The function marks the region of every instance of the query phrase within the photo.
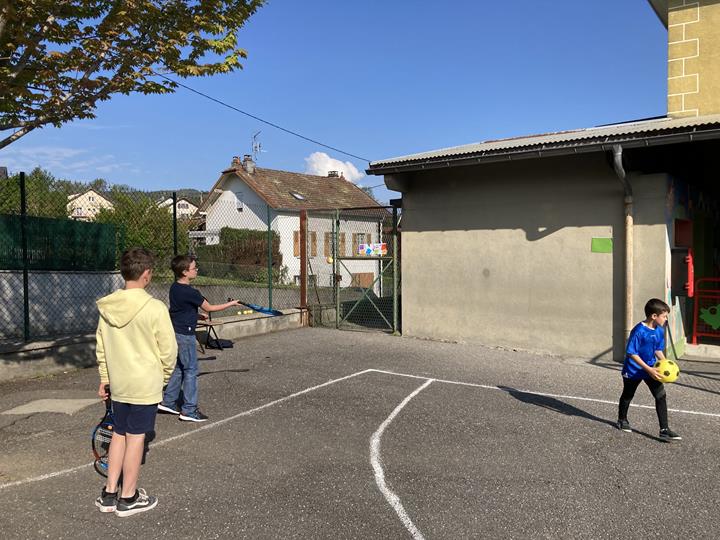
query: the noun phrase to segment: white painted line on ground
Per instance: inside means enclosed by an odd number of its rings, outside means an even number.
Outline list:
[[[367,373],[373,370],[364,370],[340,378],[334,379],[289,395],[235,415],[215,422],[204,424],[202,426],[192,430],[157,442],[150,445],[153,447],[161,446],[168,443],[194,434],[207,429],[211,429],[241,417],[250,415],[261,410],[332,384],[346,380]],[[28,484],[41,481],[60,476],[73,473],[86,468],[91,467],[94,463],[87,463],[79,466],[54,472],[39,476],[2,484],[0,484],[0,490],[16,486]]]
[[[618,401],[590,398],[579,396],[554,394],[511,388],[515,391],[538,396],[567,399],[617,405]],[[508,391],[497,386],[432,378],[435,382],[457,385],[504,391]],[[712,413],[699,411],[668,408],[669,412],[679,413],[720,418],[720,413]],[[425,380],[430,378],[428,377],[377,369],[370,369],[369,371],[404,377],[420,379]],[[654,406],[631,404],[631,407],[641,408],[655,410]]]
[[[376,483],[379,489],[414,539],[420,540],[424,540],[424,537],[414,524],[404,508],[398,496],[387,486],[380,456],[380,440],[384,431],[406,404],[430,384],[434,381],[425,377],[426,382],[416,389],[401,402],[384,421],[372,436],[370,440],[370,461],[374,471]]]
[[[91,467],[94,463],[87,463],[82,465],[68,469],[66,469],[31,478],[16,481],[3,484],[0,484],[0,490],[20,485],[46,480],[55,477],[73,473],[83,469]]]

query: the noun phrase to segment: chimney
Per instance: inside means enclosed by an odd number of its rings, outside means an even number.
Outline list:
[[[247,173],[252,174],[254,173],[255,169],[255,163],[253,160],[251,155],[250,155],[245,154],[243,158],[243,166]]]
[[[666,10],[668,34],[668,117],[693,117],[720,113],[720,4],[715,0],[650,0],[656,11]]]
[[[339,172],[335,170],[328,171],[327,176],[327,177],[332,178],[338,178],[339,176]]]
[[[234,168],[240,166],[240,158],[237,156],[233,156],[231,163],[231,167]]]

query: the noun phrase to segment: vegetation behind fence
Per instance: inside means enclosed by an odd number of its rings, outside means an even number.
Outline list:
[[[229,297],[278,309],[299,306],[299,291],[293,243],[299,220],[298,215],[283,215],[264,205],[224,205],[221,200],[207,206],[207,194],[190,190],[164,191],[138,191],[125,186],[110,186],[100,180],[87,184],[56,179],[39,168],[26,175],[15,175],[0,181],[0,293],[4,301],[0,309],[0,341],[37,339],[93,332],[97,323],[95,300],[123,286],[118,272],[120,255],[127,248],[137,246],[148,248],[156,254],[156,266],[149,292],[166,303],[168,289],[174,278],[168,264],[175,254],[190,254],[197,257],[200,273],[194,284],[212,303],[224,302]]]

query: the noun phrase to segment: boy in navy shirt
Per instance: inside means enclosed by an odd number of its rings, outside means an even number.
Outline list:
[[[171,285],[169,294],[170,306],[170,316],[174,329],[178,347],[177,363],[164,392],[162,402],[158,404],[158,411],[179,415],[179,419],[184,421],[203,422],[209,418],[198,409],[198,364],[195,340],[195,333],[198,317],[198,308],[208,312],[220,311],[239,304],[238,300],[216,305],[211,304],[189,283],[197,277],[198,267],[194,258],[186,255],[177,255],[170,264],[177,281]],[[183,396],[182,407],[178,408],[181,388]]]
[[[621,431],[631,432],[631,428],[627,418],[628,409],[640,382],[644,381],[649,388],[655,400],[655,405],[660,427],[659,438],[665,441],[680,440],[680,436],[669,429],[665,388],[658,371],[654,366],[657,361],[664,359],[663,351],[665,346],[664,329],[670,309],[668,305],[661,300],[653,298],[647,302],[644,308],[646,319],[635,326],[630,334],[626,350],[626,356],[622,370],[623,384],[623,391],[619,401],[619,406],[617,426]]]

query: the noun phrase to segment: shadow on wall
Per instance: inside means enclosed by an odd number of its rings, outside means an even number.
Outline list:
[[[59,339],[49,342],[27,346],[12,343],[4,344],[0,350],[0,381],[18,378],[28,378],[57,373],[69,369],[92,367],[96,365],[94,335],[87,335]]]
[[[409,193],[404,196],[403,232],[453,231],[462,230],[523,230],[528,241],[537,241],[567,227],[614,226],[622,233],[624,221],[623,188],[613,169],[608,157],[603,154],[586,154],[574,156],[485,164],[472,167],[437,169],[412,174]],[[635,225],[665,224],[663,215],[643,211],[644,194],[636,193]],[[649,196],[664,198],[666,186],[662,185],[659,192],[651,192]],[[624,235],[618,233],[615,243],[618,248],[623,247]],[[415,202],[414,193],[422,193],[422,202]],[[639,181],[636,174],[630,181]],[[410,210],[419,211],[415,216]]]
[[[29,307],[29,331],[31,339],[56,338],[94,333],[99,315],[96,305],[98,299],[125,286],[119,272],[87,272],[37,271],[29,273],[28,287]],[[0,297],[3,301],[0,305],[0,343],[7,345],[13,344],[17,347],[21,345],[24,334],[23,272],[13,271],[0,271]],[[268,292],[266,287],[249,287],[208,285],[198,287],[211,303],[224,303],[230,297],[262,305],[267,304]],[[281,309],[299,306],[299,288],[274,290],[273,301],[274,307]],[[170,283],[151,282],[147,290],[152,296],[162,301],[167,305]]]

